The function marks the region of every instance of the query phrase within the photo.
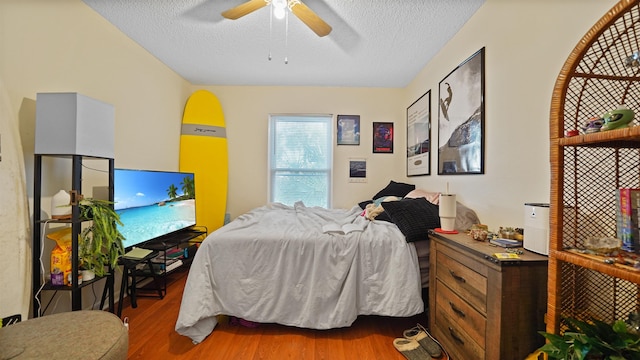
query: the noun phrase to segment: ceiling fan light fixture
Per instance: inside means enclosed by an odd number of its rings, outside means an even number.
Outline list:
[[[287,0],[273,0],[272,3],[272,5],[276,8],[281,9],[285,9],[287,6]]]
[[[285,10],[284,8],[274,7],[273,10],[273,14],[276,19],[280,20],[284,19],[285,15]]]
[[[301,21],[320,37],[328,35],[332,30],[331,26],[329,25],[312,10],[300,0],[249,0],[237,6],[221,13],[224,18],[234,20],[253,12],[265,6],[271,5],[272,9],[270,19],[276,17],[280,19],[284,18],[288,18],[287,8]],[[275,9],[282,9],[277,11]]]
[[[284,19],[287,5],[287,0],[272,0],[271,2],[273,15],[276,19],[280,20]]]

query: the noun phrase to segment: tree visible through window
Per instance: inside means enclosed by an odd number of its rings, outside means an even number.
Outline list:
[[[301,201],[307,206],[313,206],[330,207],[332,155],[332,115],[271,115],[269,122],[269,156],[270,182],[269,201],[292,205],[297,201]]]

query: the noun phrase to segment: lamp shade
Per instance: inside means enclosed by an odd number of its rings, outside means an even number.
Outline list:
[[[114,158],[115,111],[113,105],[76,93],[37,93],[36,103],[35,154],[70,155],[77,155]]]

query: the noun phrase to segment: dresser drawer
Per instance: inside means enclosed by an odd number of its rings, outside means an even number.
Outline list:
[[[481,274],[454,259],[446,254],[447,247],[439,247],[436,256],[435,269],[436,267],[436,278],[446,285],[461,298],[466,300],[473,307],[486,316],[487,310],[487,303],[486,299],[487,291],[487,278]]]
[[[480,360],[485,359],[485,349],[474,341],[464,328],[454,321],[447,321],[448,315],[442,307],[436,307],[435,312],[435,326],[431,329],[433,334],[443,345],[447,352],[449,352],[452,358],[458,360]]]
[[[485,338],[487,321],[484,316],[455,294],[445,285],[441,281],[437,281],[436,286],[436,302],[435,306],[438,311],[436,314],[436,324],[445,325],[456,322],[461,329],[465,329],[465,333],[484,349],[485,345]]]

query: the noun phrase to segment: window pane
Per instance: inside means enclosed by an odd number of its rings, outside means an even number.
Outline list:
[[[302,201],[307,206],[315,206],[328,207],[328,193],[327,193],[329,182],[328,176],[326,172],[305,172],[275,171],[273,179],[273,201],[285,204],[292,205],[297,201]]]
[[[300,200],[307,206],[315,206],[330,207],[331,166],[332,162],[332,116],[277,115],[270,117],[270,150],[269,155],[270,173],[270,201],[291,205]]]
[[[327,145],[327,136],[331,134],[330,124],[323,122],[295,121],[294,120],[277,120],[275,127],[275,157],[274,168],[279,169],[327,169],[329,166],[330,150]]]

